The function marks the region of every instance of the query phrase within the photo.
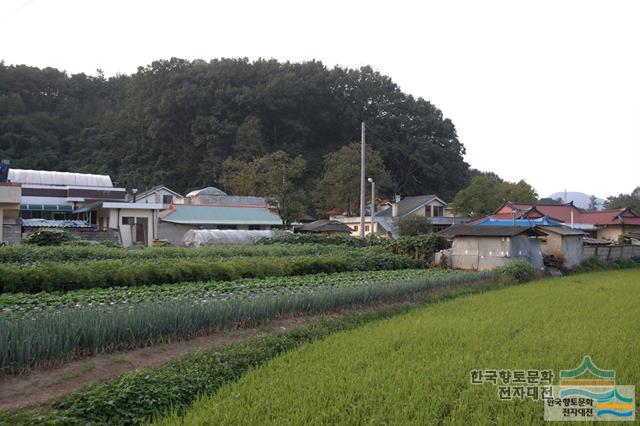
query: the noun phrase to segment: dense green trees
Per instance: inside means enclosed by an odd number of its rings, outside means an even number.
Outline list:
[[[609,196],[604,204],[604,208],[608,209],[631,208],[640,213],[640,186],[634,189],[630,194],[620,194],[617,196]]]
[[[224,187],[236,194],[250,194],[265,197],[272,208],[277,211],[287,228],[292,222],[300,219],[304,213],[304,195],[301,190],[301,183],[306,166],[306,161],[300,156],[294,158],[282,150],[246,162],[229,158],[223,163],[223,173],[221,181]]]
[[[453,205],[454,209],[457,213],[472,216],[479,216],[491,213],[505,201],[509,201],[523,203],[535,203],[538,197],[536,190],[523,180],[516,183],[505,182],[492,173],[487,174],[480,174],[472,178],[471,184],[457,193],[453,201]]]
[[[361,144],[356,142],[344,146],[334,152],[327,154],[324,160],[324,171],[318,189],[319,199],[324,200],[324,207],[340,209],[350,215],[359,214],[360,190],[360,161]],[[367,145],[365,152],[365,162],[366,176],[374,179],[377,186],[377,193],[383,194],[391,188],[391,177],[385,166],[380,153]]]
[[[358,139],[361,120],[367,123],[367,143],[378,152],[391,176],[389,191],[408,196],[429,193],[451,197],[470,180],[468,166],[463,160],[464,147],[458,140],[453,123],[428,101],[405,94],[390,79],[367,66],[360,69],[328,68],[319,62],[283,63],[272,60],[221,59],[209,61],[173,59],[154,62],[131,75],[122,75],[107,79],[102,76],[70,75],[57,70],[0,64],[0,158],[11,159],[13,167],[79,171],[111,174],[118,185],[141,188],[156,184],[165,184],[179,191],[220,184],[224,161],[230,157],[245,162],[280,150],[295,158],[301,156],[307,163],[302,188],[309,193],[323,174],[323,160],[325,156]]]

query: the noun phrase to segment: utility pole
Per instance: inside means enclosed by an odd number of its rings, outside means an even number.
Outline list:
[[[370,231],[372,236],[375,235],[375,222],[374,218],[375,214],[375,182],[372,178],[368,178],[368,180],[371,184],[371,205],[370,209],[371,219],[371,226]]]
[[[365,124],[363,121],[361,124],[361,168],[360,191],[360,238],[363,239],[365,238]]]

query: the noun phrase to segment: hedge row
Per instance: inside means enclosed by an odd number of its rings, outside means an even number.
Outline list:
[[[130,248],[94,246],[82,246],[68,245],[48,247],[23,245],[0,247],[0,263],[27,263],[51,261],[68,262],[95,260],[122,259],[136,260],[170,258],[178,259],[182,258],[191,259],[266,256],[289,256],[326,254],[354,250],[348,247],[330,247],[320,244],[311,244],[291,245],[278,244],[269,246],[260,245],[203,247],[199,248],[173,247],[141,248]]]
[[[290,258],[280,257],[250,257],[218,260],[166,259],[146,260],[142,261],[116,260],[89,261],[82,263],[67,263],[45,262],[38,264],[21,265],[15,264],[0,264],[0,292],[10,293],[21,292],[64,291],[77,289],[122,286],[135,286],[192,281],[217,280],[229,280],[253,277],[279,276],[366,270],[404,269],[418,267],[417,263],[409,258],[377,250],[361,250],[352,252],[348,255],[299,256]]]
[[[323,319],[305,326],[301,326],[277,336],[258,337],[246,342],[230,345],[217,349],[198,352],[171,362],[159,368],[137,371],[108,382],[91,386],[85,390],[71,394],[55,402],[51,411],[42,413],[25,412],[4,416],[8,424],[56,424],[75,425],[98,424],[143,424],[150,418],[165,415],[172,411],[179,413],[190,406],[199,396],[213,394],[224,384],[237,380],[247,371],[287,351],[293,350],[303,344],[324,338],[335,332],[352,329],[372,321],[387,318],[404,313],[417,305],[412,304],[393,307],[380,312],[351,315],[341,318]],[[491,285],[480,285],[453,289],[431,297],[430,300],[449,298],[461,294],[487,290]]]
[[[19,371],[39,363],[99,352],[108,352],[121,349],[129,349],[178,338],[190,337],[208,329],[222,327],[232,323],[261,321],[296,312],[320,312],[351,304],[363,304],[384,300],[393,300],[432,288],[442,288],[481,280],[491,276],[488,272],[471,274],[453,274],[441,276],[384,281],[352,287],[321,288],[315,291],[260,295],[253,297],[232,297],[199,302],[180,300],[165,302],[145,302],[126,307],[105,308],[92,306],[54,312],[34,313],[21,317],[0,318],[0,370],[12,372]]]

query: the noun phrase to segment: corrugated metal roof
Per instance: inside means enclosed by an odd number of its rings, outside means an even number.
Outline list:
[[[17,169],[10,169],[8,179],[14,182],[25,184],[42,185],[73,186],[99,187],[114,188],[110,177],[106,175],[101,175],[77,173],[52,171]]]
[[[19,219],[23,227],[36,228],[90,228],[93,226],[91,224],[85,221],[79,220],[58,220],[36,219]]]
[[[460,225],[455,225],[440,232],[442,235],[451,236],[466,236],[489,237],[511,237],[524,234],[527,235],[542,235],[542,233],[534,228],[529,227],[497,226]]]
[[[224,225],[282,225],[282,220],[278,215],[270,211],[267,207],[261,206],[237,206],[215,205],[181,205],[179,204],[174,206],[170,212],[161,218],[162,221],[173,223],[196,225],[200,224],[213,225],[219,224]]]
[[[541,226],[537,229],[539,229],[546,233],[554,233],[559,235],[568,236],[582,236],[587,235],[578,229],[573,229],[568,227],[562,226]]]
[[[558,222],[551,220],[546,217],[534,219],[516,219],[515,222],[515,226],[522,227],[543,226],[559,226],[561,222]],[[507,226],[509,227],[514,226],[514,222],[513,219],[497,219],[494,217],[488,217],[481,222],[477,222],[473,225],[484,226]]]

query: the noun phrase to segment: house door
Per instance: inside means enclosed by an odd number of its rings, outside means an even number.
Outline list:
[[[136,244],[147,245],[148,220],[147,218],[136,218],[135,231],[135,240]]]

